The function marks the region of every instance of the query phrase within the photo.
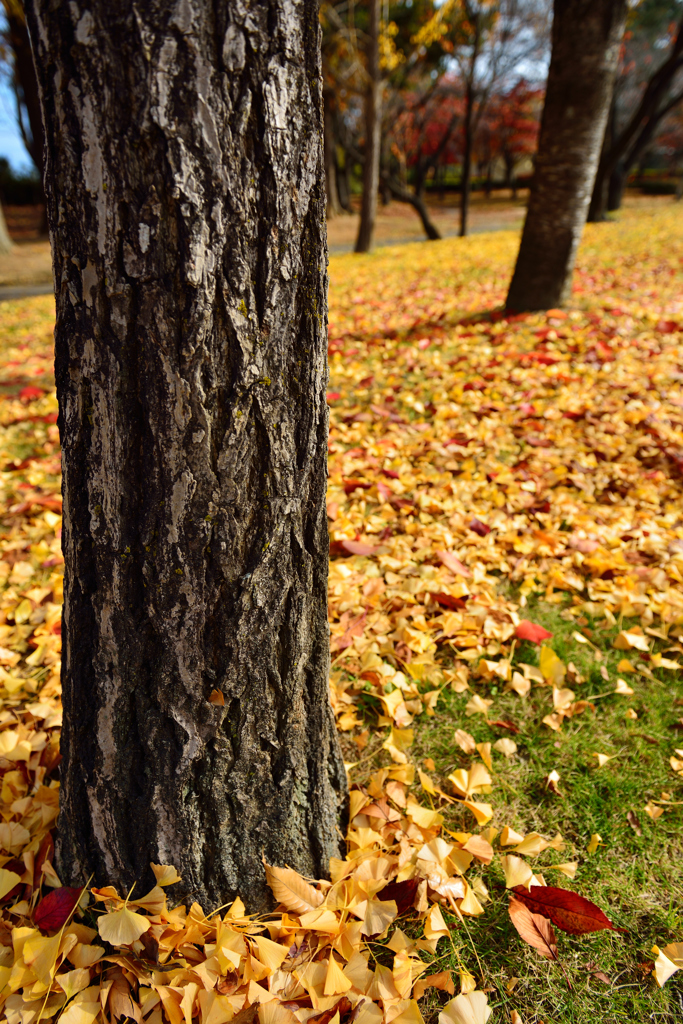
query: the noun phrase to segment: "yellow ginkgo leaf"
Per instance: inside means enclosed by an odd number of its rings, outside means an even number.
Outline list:
[[[157,885],[163,887],[181,882],[181,877],[174,866],[151,863],[150,865],[155,876]]]
[[[439,1024],[486,1024],[492,1013],[486,994],[480,991],[473,991],[459,995],[449,1002],[439,1014]]]
[[[544,645],[541,648],[539,658],[539,667],[544,680],[552,685],[556,688],[561,688],[563,682],[566,674],[566,666],[550,647]]]
[[[653,946],[652,951],[656,957],[654,972],[658,984],[661,988],[669,978],[679,970],[683,969],[683,942],[679,943],[671,943],[660,950],[657,946]]]
[[[501,856],[501,865],[505,874],[506,888],[511,889],[521,885],[528,887],[531,883],[534,876],[532,871],[528,864],[519,857],[510,854]]]
[[[21,876],[15,872],[4,868],[0,868],[0,899],[3,899],[21,880]]]
[[[257,947],[258,951],[258,960],[272,972],[276,971],[281,965],[288,954],[288,949],[287,947],[262,936],[254,936],[253,940]]]
[[[455,730],[454,738],[459,747],[468,755],[473,754],[476,748],[476,743],[473,736],[464,730],[460,729]]]
[[[335,959],[334,955],[330,953],[323,991],[325,996],[329,996],[342,994],[352,988],[352,984],[344,974],[342,969]]]
[[[591,836],[591,838],[587,847],[587,854],[592,855],[597,851],[598,847],[602,844],[602,837],[596,833]]]
[[[295,871],[289,868],[274,867],[264,863],[267,882],[277,900],[289,910],[300,913],[316,909],[323,901],[323,894],[307,882]]]
[[[465,714],[470,717],[476,714],[482,714],[487,716],[489,707],[493,704],[493,700],[480,697],[479,694],[475,694],[467,703],[465,707]]]
[[[102,939],[114,946],[129,945],[139,939],[141,935],[150,928],[150,919],[134,912],[125,906],[119,910],[100,916],[97,923],[99,933]]]
[[[489,770],[492,770],[492,765],[491,752],[492,746],[490,742],[476,744],[476,748],[484,763]]]
[[[611,760],[618,755],[608,755],[595,751],[594,750],[593,756],[597,758],[598,763],[598,767],[602,767]]]

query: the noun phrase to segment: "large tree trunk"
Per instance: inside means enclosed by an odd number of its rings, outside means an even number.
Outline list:
[[[369,12],[368,40],[366,64],[367,82],[364,113],[366,146],[363,170],[363,189],[360,224],[355,249],[356,253],[369,252],[372,247],[377,208],[381,146],[381,85],[379,59],[379,42],[380,0],[368,0]]]
[[[76,5],[29,0],[28,15],[41,89],[46,129],[46,177],[56,285],[56,372],[63,454],[65,597],[63,628],[64,729],[58,861],[63,882],[106,881],[125,888],[149,871],[149,861],[174,863],[184,878],[177,895],[214,907],[240,893],[255,911],[269,902],[261,858],[319,877],[341,848],[337,825],[347,786],[328,698],[326,470],[326,238],[318,11],[316,0],[268,0],[248,8],[238,0],[213,5],[194,0],[137,5],[133,0],[91,0],[82,15]]]
[[[573,267],[590,200],[610,102],[627,4],[625,0],[555,0],[551,59],[533,184],[518,257],[507,300],[508,308],[518,311],[554,308],[565,304],[570,296]]]

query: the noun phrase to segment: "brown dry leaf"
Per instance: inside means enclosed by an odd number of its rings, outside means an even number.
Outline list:
[[[642,836],[642,830],[637,814],[633,810],[629,810],[626,815],[626,820],[630,826],[638,836]]]
[[[557,960],[557,942],[552,926],[548,920],[541,915],[533,913],[521,902],[517,898],[512,898],[508,908],[510,917],[515,928],[523,940],[537,950],[540,955],[551,960]]]

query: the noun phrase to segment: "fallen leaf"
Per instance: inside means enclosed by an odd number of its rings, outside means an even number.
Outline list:
[[[669,944],[660,950],[657,946],[653,946],[652,951],[656,957],[654,968],[655,977],[659,986],[662,987],[671,976],[679,970],[683,969],[683,942]]]
[[[642,836],[642,829],[638,818],[636,814],[633,810],[629,810],[626,815],[626,820],[630,826],[638,836]]]
[[[322,904],[324,898],[322,893],[307,882],[296,872],[289,868],[282,868],[269,865],[264,861],[267,882],[277,901],[289,910],[299,913],[314,910]]]
[[[539,645],[545,640],[553,636],[553,634],[542,627],[523,618],[516,628],[515,633],[516,638],[522,640],[526,640]]]
[[[445,1005],[438,1018],[440,1024],[486,1024],[492,1013],[492,1009],[488,1005],[487,995],[481,991],[473,991],[456,997]]]
[[[149,929],[151,925],[150,919],[134,912],[124,906],[119,910],[100,916],[97,921],[98,930],[102,939],[114,946],[125,945],[130,945],[139,939],[141,935]]]
[[[34,913],[34,920],[37,926],[45,931],[55,931],[61,928],[67,920],[76,906],[80,897],[84,890],[76,887],[62,887],[47,894],[38,904]]]
[[[625,930],[614,925],[598,907],[590,901],[572,891],[548,886],[532,886],[528,891],[522,887],[514,888],[515,895],[533,912],[546,917],[562,930],[574,935],[584,934],[609,929],[625,933]]]
[[[520,900],[514,898],[510,900],[508,909],[511,920],[520,937],[528,944],[535,948],[540,955],[551,960],[557,960],[557,942],[551,923],[543,916],[533,912]]]

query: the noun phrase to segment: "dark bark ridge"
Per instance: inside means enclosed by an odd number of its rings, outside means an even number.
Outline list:
[[[27,6],[46,126],[46,180],[56,286],[56,373],[63,454],[65,597],[63,628],[64,729],[58,863],[65,883],[94,878],[126,887],[149,872],[149,861],[175,864],[184,878],[177,895],[213,907],[240,894],[253,910],[270,901],[260,857],[320,877],[341,847],[337,821],[346,799],[346,780],[328,697],[326,464],[328,417],[326,403],[326,236],[318,13],[315,1],[206,4],[193,0],[91,0],[87,8],[34,0]],[[214,689],[224,695],[224,706],[209,701]]]
[[[599,158],[611,98],[626,10],[626,0],[555,0],[552,36],[552,51],[533,182],[519,253],[507,301],[508,308],[518,311],[553,308],[565,304],[569,297],[577,248],[585,222]]]

